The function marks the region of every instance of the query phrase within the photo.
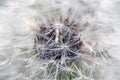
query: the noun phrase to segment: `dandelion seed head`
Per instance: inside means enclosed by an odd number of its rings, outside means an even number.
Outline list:
[[[76,77],[81,77],[78,79],[82,79],[82,77],[86,77],[87,80],[88,74],[92,74],[91,69],[89,66],[93,66],[94,62],[96,62],[95,58],[100,57],[104,58],[101,53],[102,53],[100,49],[99,51],[101,52],[97,52],[98,48],[96,45],[98,46],[100,45],[97,45],[99,39],[98,37],[99,33],[97,30],[96,26],[94,27],[93,27],[95,19],[93,15],[97,14],[94,11],[95,7],[91,5],[85,1],[80,1],[80,2],[76,0],[74,1],[68,1],[68,0],[61,2],[63,1],[50,1],[46,0],[46,3],[44,4],[41,3],[45,1],[41,1],[38,13],[39,13],[37,17],[38,19],[35,21],[40,25],[37,25],[37,32],[35,32],[34,50],[35,50],[37,57],[37,58],[45,64],[44,66],[42,64],[40,65],[44,67],[46,65],[46,69],[42,71],[47,73],[43,75],[48,75],[47,78],[49,78],[61,80],[66,78],[66,76],[73,76],[72,80],[73,79]],[[106,54],[104,51],[102,52]],[[98,74],[100,73],[98,70]],[[75,3],[76,5],[73,4]],[[94,77],[90,78],[91,79]],[[49,5],[48,3],[49,1]],[[91,28],[92,26],[92,30]]]
[[[7,80],[59,80],[96,80],[110,80],[110,78],[103,79],[103,75],[104,77],[110,71],[109,75],[113,74],[112,71],[113,71],[107,63],[111,57],[109,55],[107,49],[103,48],[106,46],[102,41],[104,33],[108,33],[110,29],[110,26],[115,25],[108,21],[109,20],[114,19],[106,13],[103,9],[108,10],[108,5],[104,4],[108,2],[108,0],[102,1],[104,0],[49,0],[14,0],[12,1],[8,0],[9,2],[7,3],[10,8],[5,8],[1,9],[1,22],[2,26],[0,34],[2,37],[1,42],[6,42],[1,44],[1,54],[0,64],[1,62],[0,69],[1,73],[0,74],[0,80],[8,76]],[[109,41],[109,45],[113,40],[112,44],[114,44],[113,36]],[[21,18],[23,18],[27,24],[26,26]],[[25,30],[27,26],[29,30]],[[5,18],[9,16],[11,18]],[[30,33],[25,33],[28,31]],[[108,39],[108,36],[105,38]],[[34,42],[31,41],[34,39]],[[105,63],[106,65],[102,65]],[[11,75],[11,71],[13,71],[12,73]],[[119,21],[114,21],[117,22]]]

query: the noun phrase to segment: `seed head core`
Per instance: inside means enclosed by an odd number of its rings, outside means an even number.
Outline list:
[[[77,37],[79,34],[79,27],[78,23],[75,23],[75,21],[70,22],[70,21],[68,18],[63,21],[59,22],[54,22],[54,21],[48,25],[46,26],[45,24],[38,27],[40,27],[40,32],[39,30],[35,37],[35,48],[38,55],[41,59],[49,60],[53,59],[56,60],[60,60],[63,56],[67,58],[73,58],[78,55],[76,54],[79,53],[80,53],[80,48],[81,50],[82,43],[81,39]],[[41,45],[42,46],[37,47],[37,45]],[[42,45],[43,43],[45,45]]]

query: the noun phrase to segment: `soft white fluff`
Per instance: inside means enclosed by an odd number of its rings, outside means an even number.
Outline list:
[[[54,11],[49,11],[51,10],[59,8],[61,9],[61,13],[63,17],[67,17],[69,15],[71,20],[72,19],[73,19],[81,23],[82,27],[83,26],[87,23],[89,23],[89,27],[83,32],[79,32],[83,35],[83,41],[88,42],[89,42],[89,40],[93,43],[92,46],[86,44],[87,47],[92,50],[92,47],[97,40],[99,49],[106,49],[113,58],[111,59],[113,60],[99,60],[97,64],[99,65],[98,69],[100,69],[102,78],[97,80],[119,80],[120,78],[120,70],[119,72],[120,66],[120,36],[120,1],[118,0],[8,0],[4,1],[0,1],[3,5],[0,5],[0,80],[41,80],[36,77],[40,73],[35,73],[42,70],[44,70],[44,67],[40,66],[44,64],[44,62],[39,62],[41,61],[36,60],[35,56],[31,53],[30,54],[31,49],[32,51],[34,34],[38,27],[37,27],[40,23],[44,23],[47,24],[47,23],[46,19],[50,20],[53,16],[54,17],[58,16],[58,14],[54,14]],[[71,8],[73,9],[72,13],[68,13],[70,7]],[[46,18],[46,14],[50,16]],[[76,78],[76,80],[78,80],[81,78]],[[46,75],[43,77],[47,77],[50,75],[46,76]],[[36,5],[40,4],[40,6]]]

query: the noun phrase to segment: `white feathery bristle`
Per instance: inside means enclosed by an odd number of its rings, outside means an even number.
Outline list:
[[[120,66],[120,26],[120,0],[0,0],[0,80],[64,80],[62,79],[69,80],[120,80],[120,70],[119,72]],[[69,32],[69,37],[66,37],[65,40],[70,40],[67,38],[74,37],[75,39],[79,38],[82,43],[80,49],[72,47],[72,49],[67,48],[77,44],[67,41],[63,44],[59,43],[60,37],[66,35],[64,31]],[[52,48],[48,48],[49,44],[52,39],[51,36],[46,43],[42,42],[40,34],[45,35],[42,31],[41,27],[46,28],[43,32],[52,32],[51,28],[56,31],[54,35],[55,37],[55,42],[56,43],[52,42]],[[51,54],[55,52],[62,53],[62,57],[58,58],[59,60],[50,59],[56,57],[60,57],[57,55],[50,57],[53,55],[46,55],[48,59],[42,59],[46,56],[43,55],[41,59],[39,53],[44,53],[50,50],[54,52],[49,52]],[[74,28],[69,28],[66,24],[70,26],[74,26],[73,22],[80,27],[77,28],[78,33],[74,31]],[[70,56],[66,56],[67,50],[71,51],[72,55],[72,61]],[[78,34],[73,35],[72,31]],[[67,24],[64,20],[68,20]],[[76,55],[78,56],[73,56],[73,54]],[[58,51],[61,50],[61,52]],[[47,49],[46,47],[47,44]]]

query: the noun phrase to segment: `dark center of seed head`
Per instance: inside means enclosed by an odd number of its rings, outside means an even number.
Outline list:
[[[63,57],[62,56],[70,58],[73,58],[78,55],[76,54],[79,53],[81,47],[82,41],[79,40],[81,39],[75,36],[78,36],[78,31],[79,33],[78,29],[79,25],[73,21],[71,22],[69,22],[69,19],[65,19],[61,24],[59,23],[52,23],[52,27],[50,22],[50,25],[45,26],[45,24],[40,26],[40,31],[36,34],[35,39],[35,43],[33,44],[35,44],[34,48],[35,48],[37,55],[38,53],[39,58],[47,60],[52,60],[50,59],[59,60]],[[51,27],[46,27],[49,26]]]

